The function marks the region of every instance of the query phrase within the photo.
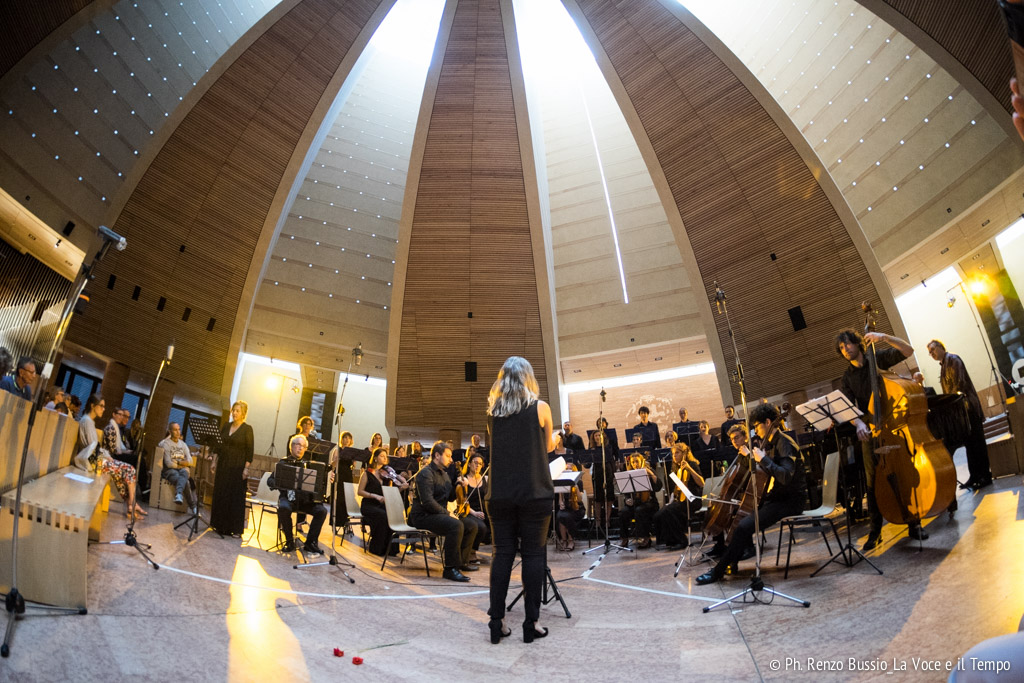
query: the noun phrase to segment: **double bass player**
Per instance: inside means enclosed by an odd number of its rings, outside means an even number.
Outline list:
[[[886,370],[913,355],[913,349],[909,343],[897,337],[883,333],[871,332],[861,335],[853,329],[847,329],[840,332],[835,339],[835,351],[849,362],[841,381],[841,391],[854,402],[861,411],[867,414],[872,393],[872,377],[865,353],[865,345],[884,343],[889,347],[876,350],[876,361],[878,370]],[[869,535],[863,547],[864,551],[873,549],[880,544],[883,518],[878,506],[874,490],[877,459],[873,449],[871,427],[858,417],[853,421],[861,447],[867,492],[867,500],[870,523]],[[923,540],[929,537],[918,521],[907,526],[910,538]]]

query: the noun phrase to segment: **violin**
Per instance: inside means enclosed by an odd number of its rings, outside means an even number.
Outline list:
[[[871,423],[873,447],[876,458],[874,489],[877,506],[883,517],[891,523],[900,524],[919,523],[921,519],[939,514],[949,506],[955,494],[956,479],[953,461],[943,443],[932,435],[927,424],[927,398],[922,387],[915,382],[887,371],[879,371],[873,341],[865,349],[872,380],[872,393],[868,417]],[[862,308],[866,315],[865,334],[874,331],[875,321],[871,304],[863,303]]]

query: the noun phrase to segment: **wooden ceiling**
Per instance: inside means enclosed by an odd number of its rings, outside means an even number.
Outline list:
[[[448,30],[443,21],[438,47],[436,94],[427,93],[417,143],[421,157],[414,148],[407,202],[410,219],[398,238],[408,246],[399,255],[389,356],[397,361],[388,371],[388,431],[423,426],[480,430],[486,427],[487,392],[507,356],[523,356],[533,364],[542,395],[557,410],[557,377],[548,369],[554,362],[551,310],[539,296],[546,269],[543,252],[533,246],[542,229],[521,75],[515,43],[510,3],[497,0],[459,0]],[[476,363],[477,381],[466,381],[466,362]]]
[[[617,2],[586,0],[578,3],[577,19],[606,73],[622,105],[638,139],[648,138],[653,162],[663,174],[686,232],[676,238],[688,240],[697,259],[703,288],[710,299],[716,280],[724,284],[750,396],[768,396],[837,376],[843,369],[831,346],[836,330],[857,323],[861,301],[883,302],[879,328],[892,330],[886,310],[893,301],[880,295],[871,275],[881,279],[880,271],[869,271],[849,231],[859,229],[849,215],[844,222],[826,193],[829,177],[817,178],[780,126],[792,125],[782,116],[776,121],[743,81],[680,19],[687,14],[652,0]],[[723,315],[715,319],[719,341],[727,367],[733,367],[735,357]],[[807,328],[795,332],[788,309],[800,306]]]

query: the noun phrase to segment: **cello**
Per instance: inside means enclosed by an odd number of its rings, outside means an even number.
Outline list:
[[[878,371],[874,345],[866,344],[865,352],[872,378],[872,395],[869,407],[874,452],[876,457],[874,492],[878,508],[884,519],[895,524],[915,524],[925,518],[936,516],[949,507],[955,495],[956,478],[953,461],[943,442],[933,436],[927,425],[928,404],[923,388],[915,382],[888,371]],[[874,311],[869,303],[863,303],[862,308],[866,315],[865,334],[873,332],[875,327]]]
[[[733,533],[741,520],[752,513],[756,501],[762,501],[771,478],[768,473],[753,462],[750,452],[749,434],[746,435],[748,443],[741,446],[748,449],[747,454],[740,452],[725,473],[720,491],[717,497],[726,502],[714,501],[709,504],[704,529],[706,536],[712,536],[726,532],[726,542],[731,542]],[[772,423],[766,435],[766,441],[781,423],[781,418]]]

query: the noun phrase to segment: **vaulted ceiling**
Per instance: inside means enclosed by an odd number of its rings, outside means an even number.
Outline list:
[[[540,180],[547,257],[540,267],[550,268],[560,375],[565,381],[716,360],[724,390],[732,348],[708,301],[714,279],[724,279],[740,316],[753,314],[751,295],[776,276],[779,305],[749,343],[765,350],[764,368],[789,322],[785,309],[802,304],[810,327],[796,344],[808,352],[805,375],[764,376],[766,393],[788,380],[805,383],[830,372],[830,359],[814,350],[851,314],[835,296],[807,298],[804,281],[818,255],[803,248],[803,236],[861,231],[885,271],[849,273],[851,306],[859,305],[858,285],[901,290],[955,261],[1022,212],[1022,143],[1010,135],[1001,85],[1009,60],[995,48],[1000,36],[985,2],[935,3],[810,0],[730,3],[730,16],[757,17],[756,21],[721,21],[693,1],[694,17],[674,2],[567,2],[598,60],[570,81],[524,79]],[[433,67],[368,43],[394,2],[135,0],[83,3],[69,1],[7,15],[0,87],[0,183],[55,228],[78,223],[70,239],[87,248],[94,225],[106,223],[128,236],[129,251],[109,258],[94,286],[94,316],[77,320],[72,339],[131,365],[155,364],[172,337],[182,349],[171,378],[219,393],[228,383],[239,349],[326,370],[317,376],[326,390],[360,341],[367,353],[361,370],[382,377],[388,374],[392,303],[403,244],[399,243],[411,158],[423,112],[424,85],[439,77],[439,51]],[[725,82],[743,83],[757,106],[728,114],[716,145],[749,164],[770,127],[796,152],[789,172],[777,147],[763,148],[777,163],[752,174],[777,178],[770,192],[738,188],[752,195],[722,210],[757,228],[761,238],[692,205],[677,185],[661,135],[685,123],[657,108],[690,105]],[[631,50],[647,50],[685,95],[678,102],[660,95],[658,80],[629,81],[640,63],[621,62],[620,41],[629,33]],[[817,185],[838,216],[789,213]],[[760,241],[779,261],[710,257]],[[522,38],[536,3],[502,2]],[[423,32],[434,36],[444,2],[418,2]],[[699,44],[721,65],[693,72]],[[439,254],[437,267],[457,270],[471,265]],[[852,243],[833,252],[860,260]],[[702,156],[686,162],[712,173]],[[752,124],[758,108],[772,125]],[[948,29],[971,24],[971,34]],[[863,295],[892,301],[886,292]]]

